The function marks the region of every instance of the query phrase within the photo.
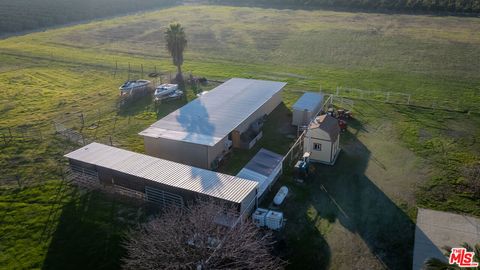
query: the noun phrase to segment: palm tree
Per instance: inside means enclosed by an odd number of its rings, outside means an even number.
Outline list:
[[[167,49],[172,57],[173,63],[177,68],[177,72],[176,79],[179,84],[183,85],[183,78],[181,68],[182,63],[183,65],[183,53],[187,45],[186,35],[182,26],[178,23],[171,23],[165,32],[166,44]]]
[[[430,258],[425,261],[423,268],[425,270],[458,270],[473,269],[477,269],[475,268],[462,268],[457,265],[452,265],[447,262],[447,261],[436,258]],[[461,246],[470,252],[474,251],[475,253],[475,257],[474,255],[473,261],[478,262],[480,261],[480,243],[477,243],[473,248],[470,244],[466,243],[465,243],[461,245]],[[442,248],[446,251],[445,255],[447,258],[450,254],[452,248],[448,246],[446,246]]]

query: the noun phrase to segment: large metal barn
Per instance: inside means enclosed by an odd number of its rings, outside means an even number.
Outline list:
[[[257,182],[186,165],[97,143],[92,143],[65,155],[68,159],[71,171],[79,181],[86,181],[103,188],[128,192],[156,204],[163,206],[173,205],[182,206],[187,202],[195,200],[200,197],[211,197],[237,206],[240,213],[248,215],[256,203]]]
[[[215,168],[217,164],[232,147],[239,148],[251,148],[261,135],[261,126],[265,116],[271,113],[282,101],[281,92],[286,83],[260,80],[233,78],[168,115],[138,134],[144,137],[145,150],[148,155],[154,156],[185,164],[208,169]]]

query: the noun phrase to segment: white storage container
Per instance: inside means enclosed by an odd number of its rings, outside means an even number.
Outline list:
[[[323,94],[319,93],[311,92],[307,92],[302,95],[292,107],[292,125],[299,126],[308,125],[313,118],[319,113],[322,107],[323,99]]]
[[[266,226],[265,221],[268,210],[266,209],[261,208],[257,208],[255,212],[252,215],[252,219],[254,224],[258,227],[262,227]]]
[[[266,215],[265,220],[265,224],[267,228],[274,230],[278,230],[282,228],[283,226],[283,213],[270,210]]]
[[[279,190],[275,196],[273,200],[274,204],[278,206],[282,204],[287,195],[289,190],[288,189],[286,186],[282,186]]]

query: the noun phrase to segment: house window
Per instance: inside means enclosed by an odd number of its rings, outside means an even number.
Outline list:
[[[313,145],[313,149],[316,151],[321,151],[321,144],[318,143],[314,143]]]

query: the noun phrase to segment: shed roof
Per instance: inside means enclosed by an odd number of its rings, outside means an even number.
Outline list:
[[[174,187],[191,191],[229,201],[237,203],[241,203],[257,186],[257,182],[237,177],[219,173],[186,165],[133,152],[114,147],[96,143],[92,143],[65,155],[67,158],[102,167],[107,168],[127,174]]]
[[[296,102],[292,107],[294,110],[298,110],[303,111],[305,110],[313,112],[314,111],[322,104],[324,95],[320,93],[309,92],[305,92]]]
[[[268,150],[261,148],[257,153],[247,164],[244,168],[245,168],[268,177],[270,176],[275,169],[283,160],[283,156]]]
[[[329,134],[330,140],[335,141],[340,132],[340,128],[337,119],[329,115],[325,114],[320,116],[319,116],[309,125],[309,129],[314,129],[318,128],[324,131],[328,134]]]
[[[274,178],[270,178],[277,168],[282,164],[283,156],[262,148],[247,164],[237,175],[237,177],[248,179],[255,181],[259,183],[258,190],[258,196],[262,195],[270,184],[273,179]]]
[[[210,91],[206,94],[201,96],[156,122],[138,134],[143,136],[157,138],[162,138],[211,146],[215,145],[243,122],[276,94],[282,90],[286,83],[260,80],[233,78]]]

